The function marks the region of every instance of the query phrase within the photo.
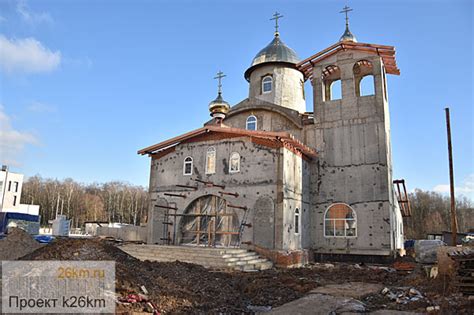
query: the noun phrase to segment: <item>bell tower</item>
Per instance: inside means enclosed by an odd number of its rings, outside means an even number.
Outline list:
[[[394,197],[392,178],[392,166],[388,101],[386,74],[400,74],[396,65],[394,47],[390,46],[358,43],[350,30],[347,14],[352,9],[345,7],[341,13],[346,13],[346,29],[339,42],[307,59],[297,66],[312,81],[314,105],[314,127],[311,132],[312,144],[318,151],[319,160],[315,168],[312,183],[313,203],[315,207],[311,221],[311,229],[314,251],[320,255],[349,254],[391,256],[401,246],[402,220],[397,201]],[[340,218],[347,224],[338,226],[338,212],[351,214]],[[348,221],[353,226],[348,229]]]

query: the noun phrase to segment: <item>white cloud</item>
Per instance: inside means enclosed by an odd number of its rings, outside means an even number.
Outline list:
[[[5,113],[2,105],[0,103],[0,157],[1,163],[13,166],[20,166],[19,158],[22,153],[27,145],[37,145],[40,143],[35,136],[27,132],[16,130],[12,127],[10,117]]]
[[[34,25],[42,23],[52,23],[53,21],[52,17],[46,12],[35,12],[30,9],[28,5],[25,0],[21,0],[17,2],[16,10],[18,14],[19,14],[23,21],[32,25]]]
[[[51,105],[35,101],[33,101],[28,105],[27,110],[38,113],[51,113],[56,112],[57,108]]]
[[[0,34],[0,69],[8,73],[18,72],[27,73],[49,72],[56,69],[59,65],[61,61],[61,54],[59,50],[54,52],[43,46],[40,42],[33,38],[15,39],[11,39],[11,40]]]
[[[465,195],[466,197],[470,197],[474,199],[474,174],[469,174],[463,181],[461,186],[455,186],[455,193],[461,195]],[[432,189],[436,192],[445,194],[450,192],[450,185],[448,184],[439,184]]]

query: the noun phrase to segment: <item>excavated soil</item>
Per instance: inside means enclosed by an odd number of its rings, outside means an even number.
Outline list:
[[[227,272],[208,269],[197,265],[180,262],[165,263],[159,262],[140,261],[122,251],[113,244],[100,239],[60,239],[21,258],[23,260],[116,260],[116,290],[118,295],[123,297],[133,293],[144,293],[139,289],[143,285],[148,291],[148,299],[153,302],[161,313],[250,313],[255,306],[269,306],[273,308],[304,296],[315,288],[329,284],[353,282],[378,283],[388,287],[414,287],[423,292],[425,298],[421,301],[404,304],[398,304],[379,293],[360,298],[366,305],[368,311],[385,308],[389,309],[421,311],[425,312],[427,306],[438,305],[451,312],[468,314],[469,310],[474,308],[474,304],[464,297],[446,292],[445,286],[429,282],[420,273],[402,274],[386,268],[372,268],[368,266],[358,266],[347,264],[316,264],[306,268],[286,269],[276,269],[252,273],[236,272]],[[117,312],[143,311],[146,307],[144,302],[117,304]]]
[[[4,239],[0,239],[0,261],[5,260],[15,260],[43,246],[32,238],[28,233],[23,230],[19,228],[10,228],[8,233]]]

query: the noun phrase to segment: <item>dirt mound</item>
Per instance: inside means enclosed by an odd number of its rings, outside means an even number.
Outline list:
[[[0,260],[15,260],[43,246],[32,238],[33,237],[23,230],[19,228],[10,228],[8,233],[6,237],[0,240]]]
[[[362,266],[350,264],[315,264],[306,268],[268,270],[254,273],[232,272],[222,272],[197,265],[179,262],[142,262],[122,251],[112,243],[98,239],[57,239],[50,244],[31,253],[21,259],[30,260],[114,260],[116,264],[116,292],[122,302],[117,305],[117,312],[122,313],[134,311],[140,312],[147,308],[146,302],[134,301],[128,302],[130,295],[142,294],[141,285],[148,291],[147,297],[162,314],[177,313],[195,314],[210,313],[240,314],[249,313],[258,306],[276,307],[304,296],[317,287],[330,284],[343,284],[349,282],[377,283],[390,288],[416,285],[422,292],[425,297],[423,304],[416,302],[405,304],[399,304],[380,293],[371,294],[362,300],[370,311],[384,308],[408,311],[413,310],[424,312],[426,305],[441,305],[442,309],[451,310],[461,314],[464,309],[469,309],[467,298],[456,300],[451,296],[442,296],[427,285],[426,277],[412,273],[399,273],[389,268],[381,266]]]
[[[124,297],[132,293],[142,293],[140,287],[144,285],[149,292],[148,297],[157,306],[161,313],[213,313],[217,312],[230,313],[249,313],[247,305],[279,305],[303,296],[307,292],[317,286],[316,282],[309,278],[296,279],[290,274],[274,271],[256,274],[250,273],[229,273],[206,269],[202,266],[180,262],[165,263],[159,262],[140,261],[122,251],[109,242],[98,239],[57,239],[50,244],[20,259],[25,260],[116,260],[116,290],[119,295]],[[134,304],[130,305],[119,305],[118,309],[123,311],[142,310],[145,304]]]

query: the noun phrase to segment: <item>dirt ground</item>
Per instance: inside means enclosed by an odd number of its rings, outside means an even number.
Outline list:
[[[389,268],[349,264],[314,264],[304,268],[288,269],[275,269],[252,273],[222,271],[207,269],[198,265],[179,262],[168,263],[140,261],[122,251],[112,243],[97,239],[58,239],[52,243],[36,250],[20,259],[25,260],[116,260],[116,292],[122,297],[132,294],[143,293],[140,288],[143,284],[148,291],[147,299],[154,303],[161,314],[180,313],[250,313],[259,307],[274,308],[307,295],[311,291],[326,285],[343,284],[350,282],[359,282],[381,284],[389,289],[392,296],[378,292],[360,298],[367,311],[386,309],[409,311],[426,312],[426,307],[439,306],[441,313],[452,314],[472,314],[474,302],[452,291],[448,283],[442,279],[428,280],[422,273],[421,269],[410,273],[400,273]],[[146,302],[118,303],[116,312],[121,313],[146,310]],[[412,287],[421,292],[422,298],[412,301],[408,292]]]

